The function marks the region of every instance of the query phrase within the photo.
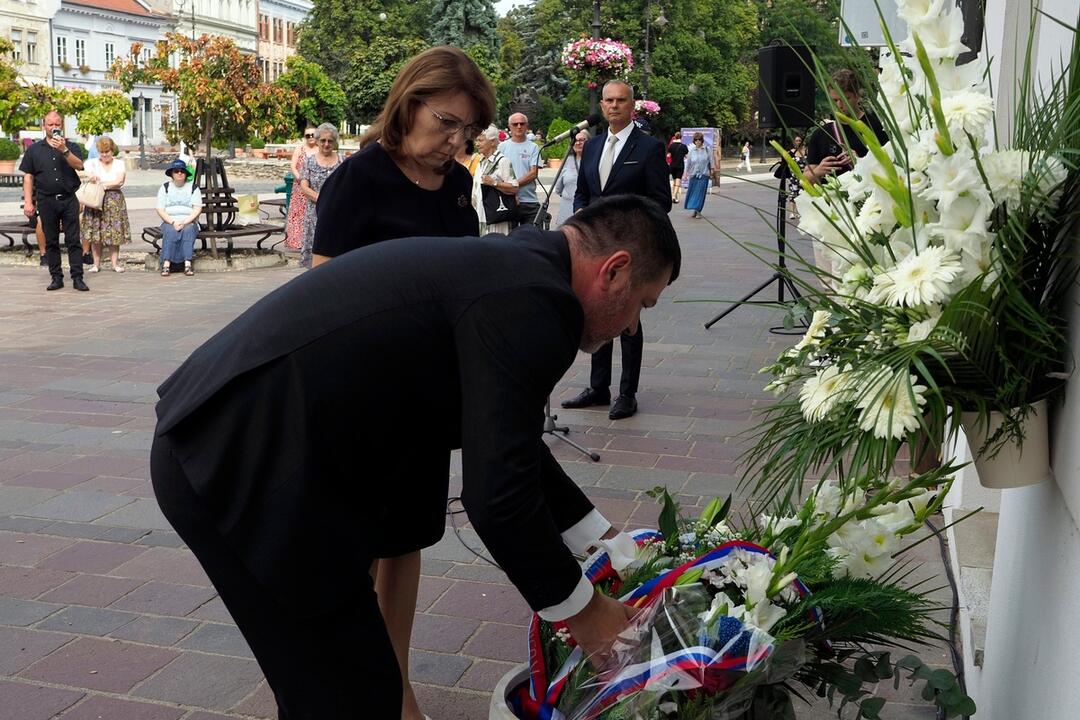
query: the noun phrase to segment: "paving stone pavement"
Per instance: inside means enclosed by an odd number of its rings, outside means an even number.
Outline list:
[[[195,720],[275,717],[275,705],[257,665],[202,570],[158,511],[149,482],[148,460],[156,387],[194,348],[259,298],[301,272],[295,267],[163,279],[152,273],[101,274],[91,278],[92,293],[45,292],[46,274],[34,267],[0,267],[0,720],[90,719]],[[613,423],[604,410],[555,411],[576,440],[601,453],[595,464],[565,443],[549,438],[555,454],[602,511],[620,527],[652,526],[658,509],[641,491],[663,483],[691,509],[714,496],[738,492],[738,456],[745,446],[738,434],[752,425],[752,413],[768,401],[756,370],[795,340],[767,332],[780,319],[776,309],[741,308],[707,331],[702,324],[725,306],[715,301],[740,297],[769,273],[731,239],[771,244],[768,222],[776,203],[773,190],[731,183],[708,197],[703,220],[691,220],[679,205],[671,212],[685,252],[681,278],[644,317],[645,347],[637,416]],[[411,673],[423,708],[437,720],[486,719],[491,689],[502,675],[524,659],[527,607],[498,570],[482,562],[449,529],[440,543],[424,552]],[[893,720],[934,717],[904,686],[882,716]],[[581,355],[556,390],[553,403],[572,396],[588,381],[588,356]],[[936,545],[926,542],[911,552],[929,575],[942,573]],[[462,541],[482,553],[481,542],[459,517]],[[835,717],[824,708],[800,708],[799,718]],[[942,650],[924,651],[927,662],[946,664]],[[460,461],[453,459],[451,488],[460,488]]]

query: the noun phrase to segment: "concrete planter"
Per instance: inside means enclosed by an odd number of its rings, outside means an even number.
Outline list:
[[[962,425],[973,455],[980,482],[984,487],[996,489],[1014,488],[1037,484],[1053,476],[1049,458],[1047,412],[1045,399],[1036,403],[1026,421],[1023,445],[1007,444],[992,458],[983,458],[978,455],[979,447],[1001,426],[1002,418],[1000,413],[991,413],[988,425],[977,426],[977,413],[964,412],[962,416]]]
[[[507,700],[508,695],[519,687],[528,682],[529,676],[529,668],[527,664],[522,664],[513,668],[502,677],[493,691],[489,714],[489,720],[519,720],[512,710]]]

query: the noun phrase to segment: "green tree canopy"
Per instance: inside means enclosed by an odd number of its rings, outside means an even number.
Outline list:
[[[292,129],[299,132],[309,125],[316,126],[324,121],[338,126],[345,118],[346,97],[342,87],[335,81],[329,78],[324,70],[318,64],[304,60],[300,55],[294,55],[287,58],[285,72],[276,79],[276,84],[295,93],[298,99]]]
[[[428,39],[432,45],[450,45],[464,49],[474,46],[484,47],[494,58],[498,50],[497,17],[491,0],[433,0],[431,10]]]
[[[294,121],[297,98],[294,92],[281,86],[263,83],[254,56],[240,52],[232,40],[223,36],[202,36],[194,40],[180,33],[168,33],[164,39],[156,43],[154,55],[147,61],[140,59],[141,44],[133,43],[129,56],[117,59],[110,71],[127,92],[137,83],[156,83],[178,97],[181,139],[193,145],[201,139],[208,151],[213,139],[243,141],[254,133],[266,138],[287,131]]]
[[[352,66],[343,83],[347,99],[347,113],[350,119],[357,122],[371,123],[381,109],[397,74],[406,61],[426,48],[426,42],[420,38],[403,39],[386,36],[377,38],[364,48],[354,51]]]

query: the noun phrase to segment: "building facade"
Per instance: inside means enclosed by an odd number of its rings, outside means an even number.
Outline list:
[[[956,575],[960,580],[964,661],[969,693],[977,703],[979,720],[1065,719],[1077,717],[1080,704],[1080,656],[1076,651],[1080,623],[1080,446],[1075,439],[1080,423],[1080,397],[1072,383],[1078,381],[1074,372],[1062,402],[1054,406],[1049,414],[1052,477],[1032,486],[1002,490],[981,489],[976,469],[970,465],[959,471],[950,498],[955,506],[952,520],[975,508],[993,517],[988,537],[976,536],[981,547],[974,548],[982,560],[963,563],[962,557],[971,555],[971,533],[964,530],[967,519],[949,531]],[[1077,0],[1042,0],[1036,5],[1041,14],[1032,16],[1034,0],[986,0],[984,50],[992,60],[991,71],[997,109],[998,138],[1011,138],[1012,109],[1017,100],[1017,74],[1023,72],[1025,52],[1030,39],[1035,85],[1047,85],[1060,75],[1062,63],[1067,63],[1073,43],[1073,33],[1061,24],[1076,26],[1078,18]],[[1070,306],[1069,349],[1072,358],[1080,357],[1080,293],[1075,293]],[[966,452],[957,459],[961,462],[971,456]]]
[[[305,0],[260,0],[258,8],[258,63],[264,82],[273,82],[284,71],[286,59],[296,53],[296,41],[298,25],[308,16],[312,8],[312,3]]]
[[[258,0],[145,0],[155,10],[175,15],[177,23],[176,31],[192,37],[204,35],[221,35],[231,38],[242,52],[253,54],[257,53],[257,16]]]
[[[119,85],[106,74],[115,60],[128,55],[134,43],[143,43],[142,56],[149,57],[154,51],[154,44],[175,26],[174,18],[155,9],[142,0],[64,0],[52,23],[52,73],[54,86],[98,92],[108,89],[118,89]],[[135,86],[129,94],[135,113],[132,120],[122,128],[117,128],[110,134],[119,145],[138,145],[140,128],[146,144],[162,144],[166,142],[165,129],[174,119],[172,97],[163,93],[158,85]],[[75,118],[68,118],[68,133],[75,133]]]
[[[0,0],[0,35],[9,38],[14,45],[13,58],[25,84],[51,85],[51,22],[60,7],[60,0]]]

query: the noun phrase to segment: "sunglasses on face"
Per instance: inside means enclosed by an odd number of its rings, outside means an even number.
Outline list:
[[[315,137],[314,133],[305,133],[304,136],[306,139],[310,139]]]

